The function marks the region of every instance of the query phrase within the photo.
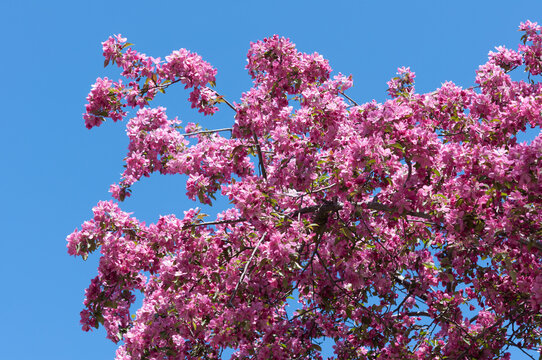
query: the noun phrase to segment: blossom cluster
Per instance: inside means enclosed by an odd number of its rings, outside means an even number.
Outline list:
[[[131,44],[119,34],[111,37],[102,43],[106,66],[111,63],[123,69],[122,74],[128,81],[126,86],[120,82],[112,84],[111,80],[98,78],[87,98],[89,103],[83,116],[89,129],[95,126],[99,126],[107,117],[115,121],[122,119],[127,113],[121,109],[126,107],[137,108],[143,108],[155,97],[158,92],[164,93],[169,86],[178,82],[185,84],[185,88],[192,88],[189,99],[193,107],[206,115],[213,115],[218,109],[214,104],[220,101],[219,96],[207,85],[214,86],[215,82],[216,70],[199,56],[184,49],[174,52],[163,61],[159,58],[150,57],[131,48]]]
[[[103,122],[105,117],[109,117],[114,121],[118,121],[123,119],[126,113],[123,109],[124,106],[121,102],[123,87],[121,82],[113,84],[113,82],[106,77],[104,78],[98,78],[93,86],[92,85],[91,91],[87,97],[86,112],[83,117],[85,121],[85,125],[89,129],[95,126],[99,126]]]
[[[301,54],[290,40],[274,36],[250,45],[247,68],[254,84],[233,107],[235,120],[231,129],[205,130],[190,122],[183,130],[177,120],[168,119],[166,109],[146,107],[156,93],[179,81],[191,90],[189,101],[204,114],[212,114],[225,99],[212,89],[217,71],[197,55],[185,50],[174,51],[164,62],[133,51],[120,35],[103,42],[106,61],[118,64],[129,85],[101,78],[92,89],[84,118],[88,128],[99,125],[105,116],[117,121],[126,116],[123,106],[141,107],[126,125],[129,144],[122,180],[110,188],[114,198],[123,202],[135,182],[153,174],[187,175],[186,196],[205,205],[221,195],[232,205],[210,221],[198,208],[186,210],[183,216],[165,215],[149,226],[121,210],[118,202],[98,202],[92,219],[68,236],[68,254],[84,257],[99,250],[101,254],[98,272],[86,292],[81,321],[84,331],[104,325],[109,339],[120,343],[116,359],[219,359],[225,349],[234,349],[232,359],[322,359],[321,340],[334,339],[333,354],[340,359],[433,359],[437,358],[508,359],[510,344],[529,351],[542,346],[542,185],[542,137],[540,133],[530,144],[517,142],[518,132],[542,126],[542,85],[536,81],[513,80],[514,69],[525,69],[533,78],[542,72],[542,27],[527,21],[519,27],[525,34],[517,50],[498,47],[478,69],[471,88],[462,88],[448,81],[431,93],[415,93],[415,73],[404,66],[388,84],[388,101],[359,104],[344,93],[353,86],[352,76],[331,75],[331,66],[320,54]],[[131,308],[136,290],[143,294],[142,306],[134,312]],[[293,314],[288,302],[298,301]]]

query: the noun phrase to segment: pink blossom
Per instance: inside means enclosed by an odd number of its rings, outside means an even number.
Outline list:
[[[89,94],[84,119],[88,128],[100,125],[107,116],[117,122],[125,117],[124,107],[140,107],[125,126],[129,144],[121,181],[110,186],[111,195],[120,202],[131,195],[131,185],[155,174],[186,175],[186,197],[209,206],[216,200],[229,200],[230,206],[213,218],[197,208],[186,210],[180,218],[169,214],[148,225],[125,213],[115,201],[101,201],[93,209],[93,216],[67,237],[68,254],[85,258],[99,252],[98,273],[87,288],[80,322],[85,332],[103,325],[110,340],[120,344],[116,359],[219,358],[223,348],[235,349],[232,358],[321,358],[320,339],[335,339],[334,354],[339,359],[363,358],[426,359],[440,358],[507,359],[510,343],[530,350],[540,345],[542,300],[541,213],[542,205],[542,135],[529,144],[516,142],[519,131],[542,125],[542,84],[514,79],[520,67],[534,76],[541,72],[542,27],[529,21],[519,27],[524,34],[517,52],[499,46],[477,70],[472,88],[462,88],[449,81],[431,93],[418,94],[414,87],[415,74],[403,66],[388,84],[388,101],[359,104],[345,92],[353,85],[352,77],[331,74],[331,66],[321,55],[300,53],[291,41],[276,35],[249,45],[247,70],[254,82],[237,103],[230,103],[214,89],[216,70],[196,54],[182,48],[161,60],[135,51],[119,34],[103,43],[105,61],[116,63],[127,82],[99,78]],[[164,107],[148,108],[155,96],[177,83],[186,85],[192,107],[208,116],[227,104],[234,109],[232,126],[208,131],[205,124],[188,123],[182,128],[179,120],[168,118]],[[136,291],[144,295],[140,309],[132,309]],[[293,315],[289,303],[296,303]]]

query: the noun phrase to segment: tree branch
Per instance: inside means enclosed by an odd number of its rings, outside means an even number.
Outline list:
[[[293,217],[300,214],[305,214],[317,212],[322,216],[331,212],[340,210],[344,207],[344,203],[327,201],[322,204],[309,206],[296,210],[288,214],[283,214],[288,217]],[[243,217],[236,219],[218,220],[216,221],[196,223],[188,225],[193,227],[198,226],[206,226],[222,224],[231,224],[246,221],[247,219]],[[371,210],[387,212],[393,212],[397,210],[393,208],[377,202],[371,202],[367,203],[358,203],[357,206],[365,206]],[[425,219],[431,219],[430,215],[419,212],[406,212],[406,215],[408,215]],[[529,242],[525,240],[519,240],[526,245],[530,244],[542,250],[542,245],[537,242]]]
[[[359,106],[358,103],[351,98],[343,92],[341,90],[340,93],[342,95],[354,104],[355,106]]]
[[[522,239],[518,239],[518,242],[529,247],[533,247],[541,251],[542,251],[542,243],[534,239],[526,239],[528,240]]]
[[[207,134],[220,132],[227,131],[232,131],[232,128],[221,128],[223,129],[206,130],[193,132],[189,133],[181,134],[181,136],[186,136],[184,137],[191,136],[202,134]]]
[[[260,239],[253,250],[249,259],[245,265],[243,272],[238,282],[237,283],[235,288],[230,298],[228,303],[230,307],[234,307],[232,302],[235,297],[237,292],[240,285],[244,279],[255,254],[259,247],[262,242],[267,235],[267,232],[264,232],[264,233]]]
[[[377,202],[370,202],[368,203],[359,203],[356,205],[360,206],[364,205],[365,206],[369,209],[379,211],[389,212],[389,213],[398,211],[394,208]],[[408,215],[421,218],[430,220],[431,218],[432,217],[428,214],[420,212],[410,211],[408,211],[404,214]]]
[[[253,138],[255,142],[257,151],[260,168],[262,175],[263,176],[266,181],[267,179],[267,175],[266,171],[263,157],[261,149],[258,138],[254,132],[253,130]]]
[[[222,95],[220,95],[216,90],[212,89],[211,89],[214,93],[220,97],[221,101],[222,101],[228,105],[233,111],[237,112],[237,111],[233,105]]]
[[[192,227],[201,226],[207,226],[223,224],[229,224],[241,222],[246,221],[246,219],[242,217],[238,219],[218,220],[219,221],[204,222],[196,223],[188,225],[188,226]]]

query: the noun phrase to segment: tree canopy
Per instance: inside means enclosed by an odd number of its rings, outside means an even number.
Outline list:
[[[115,201],[101,201],[93,209],[93,217],[68,236],[68,253],[86,258],[91,252],[101,252],[98,273],[86,291],[81,323],[85,331],[103,326],[109,339],[120,344],[116,359],[219,359],[224,349],[234,349],[233,359],[321,359],[321,340],[334,339],[334,356],[339,359],[493,359],[510,357],[509,348],[538,349],[541,345],[542,317],[542,136],[537,136],[530,144],[517,142],[516,135],[529,127],[538,129],[542,123],[542,87],[537,79],[542,71],[542,26],[528,21],[519,25],[523,35],[517,50],[498,47],[477,70],[472,88],[462,88],[448,81],[432,93],[420,94],[414,90],[415,73],[403,67],[388,84],[389,100],[360,104],[346,93],[354,79],[340,74],[332,76],[330,64],[321,55],[300,53],[289,39],[274,36],[249,45],[247,69],[254,83],[237,104],[217,91],[216,70],[196,54],[182,48],[161,60],[138,52],[118,34],[103,43],[105,66],[117,64],[125,81],[98,78],[89,95],[84,118],[87,128],[99,127],[106,119],[123,120],[131,107],[139,110],[126,123],[129,146],[121,181],[109,188]],[[167,215],[149,226],[122,210],[119,203],[131,194],[132,184],[154,173],[187,175],[186,196],[208,206],[219,196],[227,198],[232,206],[211,220],[199,208],[187,209],[182,216]],[[231,128],[211,129],[169,118],[164,107],[148,107],[154,98],[179,83],[190,90],[189,101],[201,114],[212,115],[221,108],[232,113]],[[143,293],[143,305],[134,313],[129,312],[137,291]],[[521,68],[528,74],[522,81],[511,78]],[[287,309],[289,299],[299,303],[294,312]]]

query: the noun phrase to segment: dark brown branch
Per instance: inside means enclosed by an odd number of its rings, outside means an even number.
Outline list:
[[[292,217],[297,215],[300,214],[305,214],[310,213],[317,212],[320,214],[330,213],[330,212],[339,210],[343,208],[343,204],[338,203],[334,202],[326,202],[322,204],[310,206],[299,209],[288,215],[288,216]]]
[[[409,292],[409,295],[412,294],[413,284],[402,276],[398,275],[400,276],[393,276],[395,280]],[[429,298],[426,294],[422,294],[420,295],[414,295],[417,297],[421,299],[426,302]]]
[[[431,316],[428,312],[424,311],[411,311],[406,313],[407,316],[418,316],[431,317]]]
[[[286,216],[291,217],[302,214],[306,214],[318,212],[315,217],[322,217],[334,211],[337,211],[342,209],[344,205],[339,202],[324,202],[323,204],[310,206],[298,209],[289,214],[285,214]],[[367,203],[359,203],[355,205],[362,206],[362,205],[371,210],[387,212],[394,212],[396,209],[377,202],[371,202]],[[247,219],[243,217],[236,219],[220,220],[216,221],[195,223],[188,226],[207,226],[223,224],[231,224],[246,221]],[[431,219],[430,215],[419,212],[406,212],[406,215],[427,219]],[[542,250],[542,244],[535,242],[530,242],[523,240],[519,241],[526,245],[530,244]]]
[[[299,311],[297,315],[293,316],[292,319],[289,320],[290,322],[296,319],[305,315],[306,314],[315,310],[317,310],[320,308],[317,306],[304,310],[297,310]]]

